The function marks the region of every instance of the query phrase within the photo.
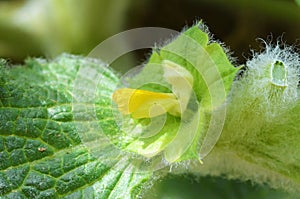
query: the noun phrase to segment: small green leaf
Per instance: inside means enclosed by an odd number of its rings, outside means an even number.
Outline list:
[[[282,62],[278,61],[276,61],[276,62],[272,64],[271,69],[271,80],[274,85],[283,87],[287,86],[287,70]]]

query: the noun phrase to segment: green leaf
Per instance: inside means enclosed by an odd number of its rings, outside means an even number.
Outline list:
[[[209,130],[209,123],[217,118],[211,112],[219,108],[225,100],[230,89],[238,69],[233,66],[228,59],[222,47],[216,42],[210,40],[207,32],[203,31],[206,27],[200,22],[188,29],[168,44],[163,47],[154,50],[148,62],[141,72],[132,79],[130,86],[136,88],[160,92],[167,92],[174,91],[174,87],[181,87],[181,97],[186,94],[185,98],[189,98],[188,107],[182,114],[180,119],[168,114],[165,120],[164,127],[156,132],[152,132],[152,136],[137,136],[128,140],[136,139],[134,142],[130,142],[127,148],[128,150],[150,157],[163,153],[163,157],[170,163],[188,159],[194,159],[203,158],[215,143],[219,135]],[[163,69],[166,64],[172,64],[183,68],[193,76],[192,94],[184,91],[188,88],[183,88],[181,82],[176,85],[176,81],[171,83],[164,77],[166,74]],[[152,124],[163,119],[161,118],[152,118]],[[143,133],[149,130],[149,126],[145,125]],[[210,139],[215,141],[203,141],[206,137]],[[178,70],[179,75],[184,74]],[[179,76],[177,81],[181,81]]]
[[[300,0],[296,0],[296,2],[300,7]]]
[[[139,195],[142,184],[152,176],[151,172],[140,172],[138,167],[131,164],[130,157],[124,156],[115,159],[111,158],[111,153],[104,154],[100,157],[96,157],[93,152],[85,145],[81,141],[77,121],[75,119],[73,100],[75,83],[80,68],[88,66],[98,68],[107,84],[100,87],[98,93],[103,95],[95,102],[89,102],[98,109],[111,103],[110,95],[118,80],[117,76],[99,61],[68,55],[63,55],[50,62],[40,59],[29,59],[24,66],[17,66],[9,67],[4,61],[0,59],[0,197],[7,198],[131,198]],[[111,109],[107,109],[98,114],[99,119],[111,114]],[[112,124],[109,120],[98,120],[109,130]],[[98,143],[99,147],[106,143]]]

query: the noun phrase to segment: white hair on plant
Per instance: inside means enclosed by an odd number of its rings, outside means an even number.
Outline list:
[[[293,51],[293,47],[287,46],[281,47],[278,43],[273,46],[265,43],[265,50],[261,53],[254,53],[254,57],[245,64],[248,68],[245,75],[239,83],[243,88],[250,96],[249,100],[253,102],[251,99],[255,99],[256,103],[256,104],[266,108],[263,110],[273,114],[280,109],[283,110],[298,99],[298,87],[299,79],[300,59],[298,54]]]
[[[212,173],[218,175],[225,174],[230,178],[238,178],[241,180],[249,180],[261,184],[268,184],[274,188],[282,188],[289,191],[299,191],[299,176],[298,172],[299,160],[299,143],[300,138],[299,131],[299,112],[300,108],[299,97],[299,80],[300,58],[293,47],[278,43],[274,45],[265,44],[265,48],[262,52],[254,53],[253,58],[246,62],[247,69],[243,75],[234,83],[231,93],[226,105],[227,109],[226,116],[227,116],[221,136],[216,146],[210,155],[206,159],[203,172]]]

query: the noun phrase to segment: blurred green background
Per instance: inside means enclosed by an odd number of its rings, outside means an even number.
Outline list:
[[[243,64],[247,58],[251,57],[251,49],[260,49],[262,43],[257,38],[275,42],[279,39],[288,44],[298,45],[300,37],[300,9],[295,0],[181,0],[45,0],[1,0],[0,5],[0,57],[6,58],[12,63],[21,63],[28,56],[34,56],[51,58],[64,52],[86,55],[102,41],[111,36],[125,30],[147,26],[168,28],[181,31],[183,27],[192,25],[196,20],[202,19],[209,27],[215,38],[223,42],[230,48],[237,60],[237,64]],[[205,198],[209,199],[228,198],[246,198],[286,198],[287,194],[272,190],[265,186],[254,186],[249,182],[229,181],[222,178],[200,177],[196,178],[188,175],[180,176],[172,176],[168,175],[146,193],[145,198],[173,198]],[[149,50],[139,50],[127,56],[126,61],[117,62],[124,65],[129,63],[133,66],[146,60]]]
[[[29,56],[41,56],[52,57],[64,52],[86,55],[98,44],[110,36],[125,30],[147,26],[162,27],[181,31],[184,26],[191,25],[198,19],[202,19],[209,27],[215,38],[223,42],[234,52],[233,56],[238,58],[239,62],[243,63],[246,57],[250,57],[250,49],[258,49],[261,44],[256,38],[275,41],[279,36],[289,44],[295,44],[300,37],[300,9],[294,0],[184,0],[167,0],[161,1],[155,0],[43,0],[1,0],[0,5],[0,56],[10,59],[15,62],[20,62]],[[134,55],[138,61],[145,60],[145,51],[138,51]]]
[[[170,174],[152,188],[153,189],[148,190],[144,196],[144,199],[279,199],[296,198],[294,197],[282,192],[270,189],[266,186],[260,186],[251,184],[251,182],[241,182],[237,180],[233,180],[229,181],[219,177],[202,177],[202,178],[189,175],[188,174],[179,176],[173,175]]]

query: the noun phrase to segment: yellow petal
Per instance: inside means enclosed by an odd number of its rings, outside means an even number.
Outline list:
[[[157,116],[163,114],[167,112],[172,112],[173,115],[178,116],[180,115],[180,106],[177,99],[175,95],[170,93],[164,93],[154,92],[143,90],[133,89],[127,88],[123,88],[115,91],[113,95],[113,100],[116,102],[121,113],[126,115],[131,113],[133,118],[148,118]]]

